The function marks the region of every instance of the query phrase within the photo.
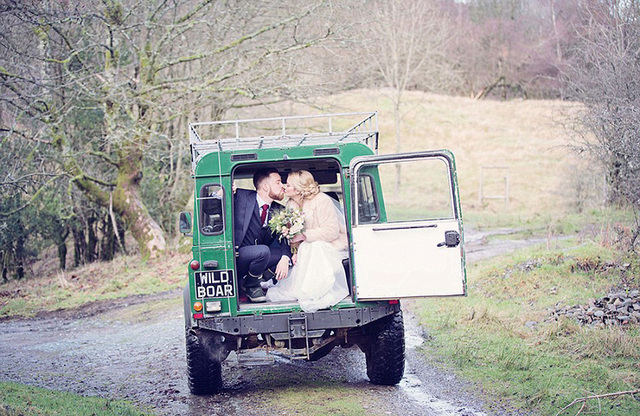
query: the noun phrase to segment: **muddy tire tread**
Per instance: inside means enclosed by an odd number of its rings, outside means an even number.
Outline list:
[[[202,343],[202,339],[195,333],[187,328],[186,331],[186,351],[188,379],[189,390],[195,395],[205,395],[215,393],[222,388],[222,367],[220,362],[210,358]]]
[[[380,385],[394,385],[399,383],[404,374],[405,356],[404,329],[402,310],[389,317],[384,319],[376,326],[376,330],[372,335],[370,344],[366,354],[367,374],[372,383]]]

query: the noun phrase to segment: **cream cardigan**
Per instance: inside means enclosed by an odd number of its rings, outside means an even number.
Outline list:
[[[348,243],[345,223],[339,220],[334,203],[330,197],[321,192],[310,198],[303,201],[302,210],[304,214],[305,231],[303,232],[308,242],[321,241],[325,241],[330,243],[339,251],[346,251],[348,248]],[[298,203],[290,199],[287,203],[287,207],[299,209]]]

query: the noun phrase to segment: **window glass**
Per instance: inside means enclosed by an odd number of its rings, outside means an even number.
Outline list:
[[[377,202],[376,200],[372,176],[368,175],[362,175],[358,177],[358,223],[374,223],[378,221],[379,217]]]
[[[368,195],[371,189],[375,191],[375,184],[371,182],[373,178],[362,173],[377,169],[375,176],[380,182],[379,187],[381,194],[374,198],[380,201],[384,201],[384,213],[386,217],[386,222],[397,222],[421,220],[448,219],[454,218],[454,214],[449,166],[445,158],[435,157],[430,157],[388,162],[379,161],[364,165],[359,169],[358,180],[360,185],[358,190],[359,208]],[[360,211],[359,216],[359,222],[364,223],[374,221],[362,221],[367,215]]]
[[[212,235],[222,233],[224,228],[223,201],[224,193],[222,187],[217,184],[207,184],[201,188],[199,200],[200,206],[200,231],[205,235]]]

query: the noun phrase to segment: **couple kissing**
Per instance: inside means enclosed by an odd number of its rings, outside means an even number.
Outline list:
[[[234,233],[238,246],[237,269],[241,280],[240,284],[251,302],[298,302],[303,310],[310,313],[336,304],[349,294],[342,259],[348,257],[348,248],[345,219],[336,201],[321,191],[312,174],[305,170],[290,172],[284,185],[278,171],[273,168],[257,170],[253,177],[254,190],[237,189],[234,195]],[[268,222],[281,213],[283,209],[298,214],[303,220],[302,231],[294,234],[273,231]],[[274,280],[278,283],[270,286],[265,294],[260,283]],[[281,201],[287,196],[286,208],[274,201]],[[295,254],[291,254],[293,245]]]

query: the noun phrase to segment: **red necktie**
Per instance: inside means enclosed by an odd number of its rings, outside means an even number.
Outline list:
[[[266,219],[269,206],[270,205],[265,204],[263,206],[262,204],[261,221],[261,226],[264,225],[265,219]]]

